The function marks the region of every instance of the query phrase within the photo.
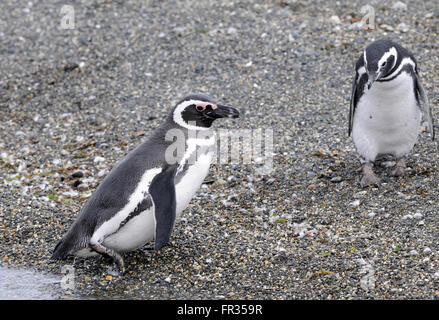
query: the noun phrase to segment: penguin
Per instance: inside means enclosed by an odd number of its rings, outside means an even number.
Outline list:
[[[162,125],[157,128],[148,139],[131,151],[120,161],[116,164],[92,194],[68,231],[55,247],[51,259],[65,259],[69,256],[87,257],[101,255],[111,258],[122,275],[124,271],[124,263],[121,253],[135,250],[143,247],[147,244],[153,242],[153,250],[157,251],[168,243],[175,223],[191,200],[207,175],[212,159],[215,136],[211,126],[217,118],[238,118],[240,113],[237,109],[219,104],[205,93],[188,94],[176,104]]]
[[[353,81],[349,115],[348,135],[352,135],[356,150],[359,155],[363,176],[360,183],[361,187],[380,185],[381,179],[374,174],[373,164],[377,157],[384,155],[393,155],[396,159],[396,164],[391,172],[392,176],[404,176],[406,166],[405,159],[416,143],[421,123],[422,113],[427,122],[431,137],[434,141],[434,131],[432,114],[427,94],[418,74],[417,63],[412,53],[400,45],[390,40],[378,40],[368,45],[356,63],[355,69],[356,73]]]

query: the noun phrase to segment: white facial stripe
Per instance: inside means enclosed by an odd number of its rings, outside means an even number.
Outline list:
[[[360,67],[357,71],[358,74],[357,83],[358,84],[362,76],[362,75],[366,73],[366,68],[364,67]]]
[[[206,101],[194,100],[186,100],[188,101],[184,101],[176,107],[173,114],[173,118],[174,122],[183,127],[192,130],[209,130],[209,128],[204,127],[200,127],[188,124],[182,117],[182,113],[185,109],[187,107],[194,104],[197,105],[206,105]]]
[[[415,67],[415,63],[411,58],[407,57],[402,60],[398,68],[391,74],[385,77],[380,79],[381,80],[386,80],[392,78],[393,76],[398,74],[404,66],[409,65],[411,65],[414,69]]]
[[[393,69],[396,63],[397,59],[397,52],[395,47],[393,47],[388,50],[388,51],[384,53],[382,57],[379,61],[378,63],[378,67],[377,71],[378,73],[380,69],[382,64],[383,63],[388,60],[388,59],[390,56],[394,56],[394,60],[393,65],[391,69]]]

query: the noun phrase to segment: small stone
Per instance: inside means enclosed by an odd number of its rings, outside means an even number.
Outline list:
[[[373,217],[377,214],[376,213],[372,211],[373,212],[369,212],[368,215],[368,217],[372,218]]]
[[[227,34],[232,35],[237,35],[237,29],[233,27],[229,27],[227,30]]]
[[[405,23],[401,23],[397,26],[397,30],[399,30],[401,32],[405,33],[409,31],[409,29]]]
[[[407,197],[407,196],[400,192],[397,193],[397,198],[400,199],[406,199]]]
[[[139,131],[135,133],[135,137],[144,136],[146,133],[146,131]]]
[[[307,174],[307,178],[313,178],[316,174],[314,172],[310,171],[308,171]]]
[[[103,169],[101,170],[97,173],[98,178],[99,177],[102,177],[106,175],[107,174],[109,170],[107,169]]]
[[[428,247],[427,247],[423,249],[423,253],[428,253],[426,254],[431,253],[432,250]]]
[[[330,181],[334,183],[338,183],[343,181],[342,177],[338,176],[332,178],[331,179]]]
[[[412,250],[408,253],[412,256],[415,256],[419,254],[418,251],[417,251],[413,249],[414,250]]]
[[[329,22],[334,25],[338,24],[342,23],[341,22],[340,18],[336,15],[334,15],[329,18]]]
[[[84,175],[85,174],[81,171],[78,171],[74,172],[71,176],[74,178],[82,178]]]
[[[423,218],[423,214],[422,214],[419,212],[418,212],[414,214],[413,217],[414,218],[418,220]]]
[[[408,215],[404,215],[402,218],[402,220],[414,219],[412,218],[414,217],[410,214],[406,214]]]
[[[407,5],[404,3],[400,1],[398,1],[394,3],[391,8],[395,10],[407,10]]]
[[[169,283],[171,282],[171,278],[169,277],[168,277],[163,280]]]
[[[386,24],[382,24],[380,27],[382,30],[391,32],[395,30],[394,29],[392,26]]]
[[[83,191],[87,191],[89,189],[89,185],[86,183],[82,183],[78,185],[77,188],[78,190]]]
[[[351,207],[359,207],[361,203],[360,200],[356,200],[352,202],[349,204]]]
[[[94,163],[100,163],[105,161],[106,159],[103,157],[97,156],[96,158],[95,156]]]
[[[381,163],[381,166],[388,168],[393,167],[395,166],[396,162],[394,161],[385,161]]]
[[[175,32],[179,34],[185,33],[184,32],[186,28],[184,27],[176,27],[172,30]]]

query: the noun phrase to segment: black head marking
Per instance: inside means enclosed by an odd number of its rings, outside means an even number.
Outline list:
[[[207,95],[202,93],[188,95],[179,102],[174,109],[173,114],[173,118],[174,122],[183,127],[191,129],[205,129],[210,127],[215,119],[226,117],[238,117],[239,113],[236,109],[220,105],[213,99]]]

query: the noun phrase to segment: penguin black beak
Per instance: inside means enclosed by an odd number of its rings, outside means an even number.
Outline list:
[[[382,74],[381,69],[379,72],[371,74],[368,73],[368,79],[369,79],[367,83],[368,90],[370,90],[371,87],[373,83],[381,77],[381,72]]]
[[[221,105],[216,105],[216,108],[212,110],[209,114],[209,116],[211,116],[215,118],[239,118],[240,114],[238,110],[234,108]]]

